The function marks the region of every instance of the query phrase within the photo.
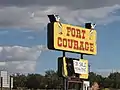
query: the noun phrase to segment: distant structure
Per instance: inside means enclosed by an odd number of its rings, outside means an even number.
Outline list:
[[[0,71],[0,76],[2,80],[0,80],[0,83],[2,83],[2,87],[5,88],[9,88],[10,87],[10,83],[11,84],[11,88],[13,88],[13,79],[10,75],[9,76],[7,71],[6,71]],[[10,82],[11,80],[11,83]]]

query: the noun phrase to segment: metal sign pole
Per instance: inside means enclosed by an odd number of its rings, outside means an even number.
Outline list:
[[[83,59],[83,54],[81,54],[81,59]]]
[[[83,90],[83,85],[82,87],[83,83],[83,82],[78,85],[78,90],[80,90],[81,87],[82,89]],[[81,59],[83,59],[83,54],[81,52]]]
[[[63,79],[63,90],[67,90],[67,80],[64,76]],[[63,57],[65,57],[65,51],[63,51]]]

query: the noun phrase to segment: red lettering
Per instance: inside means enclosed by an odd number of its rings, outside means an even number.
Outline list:
[[[66,26],[67,32],[67,36],[72,36],[73,37],[85,39],[86,30],[80,30],[79,28],[67,27]]]
[[[84,42],[82,41],[80,41],[80,50],[84,50]]]
[[[84,30],[82,30],[83,36],[82,34],[82,39],[85,39],[85,35],[86,31]]]
[[[70,39],[66,38],[58,37],[57,43],[58,47],[62,47],[67,49],[65,50],[71,49],[74,51],[76,50],[85,51],[94,52],[95,51],[94,47],[94,43],[87,42],[82,40],[83,41],[79,41],[74,39],[68,38]],[[70,51],[71,51],[72,50],[70,50]],[[79,51],[77,51],[77,52],[78,52]]]
[[[94,44],[92,43],[90,43],[90,51],[93,52],[94,52]]]
[[[88,42],[85,42],[85,50],[88,51],[89,50],[89,46]]]
[[[67,27],[67,36],[70,36],[70,33],[69,35],[71,28],[69,27]]]
[[[74,40],[74,49],[78,49],[78,41]]]
[[[72,48],[73,44],[73,40],[72,39],[68,39],[68,47],[71,48]]]
[[[76,29],[76,38],[81,38],[80,29]]]
[[[61,48],[62,44],[62,38],[60,37],[58,37],[58,46],[60,46]]]
[[[63,41],[63,47],[67,47],[67,39],[64,38]]]
[[[73,38],[74,36],[75,38],[75,28],[72,28],[72,34],[71,32]]]

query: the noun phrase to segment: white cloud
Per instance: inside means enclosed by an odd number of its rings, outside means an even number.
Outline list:
[[[1,8],[4,7],[9,6],[9,7],[13,6],[20,7],[24,8],[24,7],[39,6],[63,6],[74,9],[79,9],[77,8],[82,9],[86,9],[97,8],[107,6],[111,6],[115,4],[120,4],[120,1],[118,0],[113,0],[115,1],[111,0],[99,0],[101,1],[95,0],[89,0],[91,1],[85,0],[72,0],[66,1],[68,0],[64,1],[66,0],[56,0],[58,1],[54,0],[50,0],[50,2],[47,1],[49,0],[19,0],[21,1],[11,0],[6,1],[4,0],[0,0],[0,4]]]
[[[108,7],[104,7],[92,9],[89,9],[83,10],[79,13],[82,13],[80,14],[82,17],[89,18],[104,18],[108,16],[110,14],[116,10],[120,9],[120,5],[116,5],[118,4]]]
[[[27,39],[34,39],[36,37],[30,36],[28,36]]]
[[[22,7],[16,7],[14,6],[1,8],[0,11],[1,15],[0,16],[0,28],[27,28],[35,30],[39,30],[42,29],[47,26],[48,20],[47,14],[52,14],[54,13],[59,14],[62,19],[62,22],[71,24],[80,25],[86,23],[84,22],[92,21],[98,24],[104,24],[113,22],[117,20],[118,19],[119,21],[119,17],[118,16],[114,16],[115,11],[120,9],[120,5],[119,4],[115,4],[112,6],[106,6],[98,8],[88,9],[74,9],[74,10],[70,8],[63,6],[38,6],[26,7],[20,8]],[[32,14],[34,12],[35,16],[31,18],[30,12]]]
[[[35,71],[36,63],[42,51],[43,51],[47,50],[45,46],[43,45],[39,45],[37,46],[30,47],[16,46],[6,46],[2,47],[1,45],[0,50],[0,70],[8,70],[10,72],[20,72],[24,73],[29,72],[33,72]]]
[[[110,23],[117,20],[119,18],[118,16],[114,16],[112,15],[116,10],[120,9],[120,5],[112,5],[114,6],[107,7],[103,7],[91,9],[78,9],[74,10],[66,7],[60,6],[41,7],[26,7],[22,8],[18,7],[11,7],[1,8],[0,11],[1,15],[0,16],[0,27],[3,28],[21,28],[27,28],[40,30],[42,27],[42,29],[47,26],[48,20],[47,16],[48,14],[52,14],[54,13],[59,14],[62,19],[62,21],[66,23],[67,22],[71,24],[79,25],[84,23],[88,21],[93,21],[99,24],[103,24],[103,22],[106,23]],[[31,18],[28,12],[33,12],[35,13],[35,17]]]
[[[1,35],[6,34],[9,32],[7,31],[3,30],[5,31],[0,31],[0,33]]]
[[[63,16],[66,18],[67,22],[69,22],[73,24],[78,24],[76,25],[84,24],[86,22],[90,22],[91,21],[97,23],[98,25],[102,25],[111,23],[115,21],[119,21],[119,19],[120,21],[119,16],[117,16],[113,15],[113,13],[117,12],[115,11],[120,9],[120,5],[114,5],[110,7],[104,7],[91,9],[87,9],[77,10],[71,11],[65,10],[67,11],[65,12],[70,14]]]

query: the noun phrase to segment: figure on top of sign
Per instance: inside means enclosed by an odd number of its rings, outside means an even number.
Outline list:
[[[59,34],[62,34],[62,24],[61,24],[59,15],[55,15],[55,17],[59,27]]]
[[[92,35],[94,31],[96,24],[89,23],[85,23],[85,28],[90,29],[90,35],[89,39],[91,40],[92,39]]]
[[[62,34],[62,24],[61,24],[59,15],[51,14],[53,15],[48,15],[50,22],[57,22],[59,27],[59,34]]]
[[[95,28],[96,24],[91,24],[90,36],[91,37]]]

